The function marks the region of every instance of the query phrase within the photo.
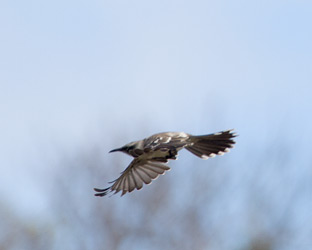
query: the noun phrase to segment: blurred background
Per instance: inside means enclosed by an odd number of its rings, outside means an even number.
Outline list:
[[[5,1],[0,2],[0,218],[0,249],[67,249],[170,249],[271,250],[312,249],[312,182],[311,133],[312,35],[312,1],[203,1],[164,0],[152,1],[135,0],[47,1]],[[108,154],[109,150],[158,132],[169,131],[184,131],[198,136],[227,129],[234,129],[239,135],[236,146],[229,154],[204,161],[182,150],[178,160],[170,163],[171,171],[142,189],[123,196],[94,197],[93,187],[105,188],[129,163],[132,158],[120,153]]]

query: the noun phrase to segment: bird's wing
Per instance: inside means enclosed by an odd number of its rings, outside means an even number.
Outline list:
[[[164,148],[169,149],[175,149],[185,147],[188,143],[187,141],[188,135],[184,133],[174,132],[170,132],[168,133],[163,133],[157,134],[145,139],[144,144],[144,151],[146,152],[164,149]]]
[[[123,196],[126,192],[131,192],[135,189],[139,190],[143,187],[143,183],[147,184],[151,183],[152,180],[157,178],[160,174],[164,174],[164,172],[171,169],[167,165],[162,162],[156,161],[147,160],[143,160],[138,158],[135,158],[126,169],[122,172],[120,177],[109,183],[114,183],[109,187],[104,189],[100,189],[94,188],[96,192],[95,196],[104,196],[111,192],[117,193],[121,191]]]

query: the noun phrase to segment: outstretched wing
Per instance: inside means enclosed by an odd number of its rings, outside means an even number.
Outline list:
[[[152,180],[157,178],[160,174],[164,174],[164,172],[170,169],[167,165],[162,162],[158,161],[148,160],[144,160],[137,158],[135,158],[126,169],[122,172],[120,177],[109,183],[114,183],[110,187],[103,189],[93,188],[97,192],[94,196],[104,196],[111,192],[117,193],[122,191],[121,197],[128,192],[132,192],[135,189],[139,190],[143,187],[143,183],[147,184],[151,183]]]

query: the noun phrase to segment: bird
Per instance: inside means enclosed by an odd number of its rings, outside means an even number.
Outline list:
[[[143,187],[143,184],[149,184],[160,175],[162,175],[171,168],[166,163],[170,160],[176,160],[177,158],[178,152],[184,148],[196,156],[206,160],[217,155],[222,155],[230,150],[236,142],[232,139],[237,136],[233,129],[210,134],[197,136],[182,132],[167,132],[155,134],[142,140],[131,142],[119,148],[114,149],[108,152],[122,152],[133,157],[134,158],[127,168],[122,172],[118,178],[113,181],[109,182],[110,186],[104,189],[94,188],[95,196],[105,196],[112,192],[115,194],[121,191],[121,196],[136,189],[139,190]]]

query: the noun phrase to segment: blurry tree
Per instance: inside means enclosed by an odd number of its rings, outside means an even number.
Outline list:
[[[231,249],[254,250],[292,249],[303,242],[308,249],[312,232],[310,223],[303,221],[298,228],[296,218],[304,215],[296,212],[303,207],[298,204],[307,202],[307,198],[311,197],[309,192],[311,176],[303,176],[304,171],[298,176],[293,174],[297,166],[294,166],[290,156],[286,157],[278,150],[279,146],[272,144],[269,150],[276,153],[268,155],[264,152],[259,152],[248,159],[221,157],[205,161],[183,154],[179,161],[170,163],[172,171],[154,181],[152,185],[145,186],[142,190],[127,194],[121,198],[118,194],[111,197],[94,197],[93,187],[105,186],[106,182],[116,177],[125,167],[124,156],[113,158],[119,160],[111,160],[100,146],[82,150],[72,155],[64,154],[50,179],[53,188],[46,191],[49,195],[53,217],[46,220],[46,223],[27,220],[9,212],[9,208],[1,207],[1,226],[0,249],[64,249],[68,250],[107,249],[152,249]]]
[[[11,209],[2,202],[0,205],[0,250],[9,250],[32,249],[36,250],[43,249],[51,249],[53,238],[53,229],[47,224],[43,224],[38,221],[31,221],[26,218],[22,218]]]

